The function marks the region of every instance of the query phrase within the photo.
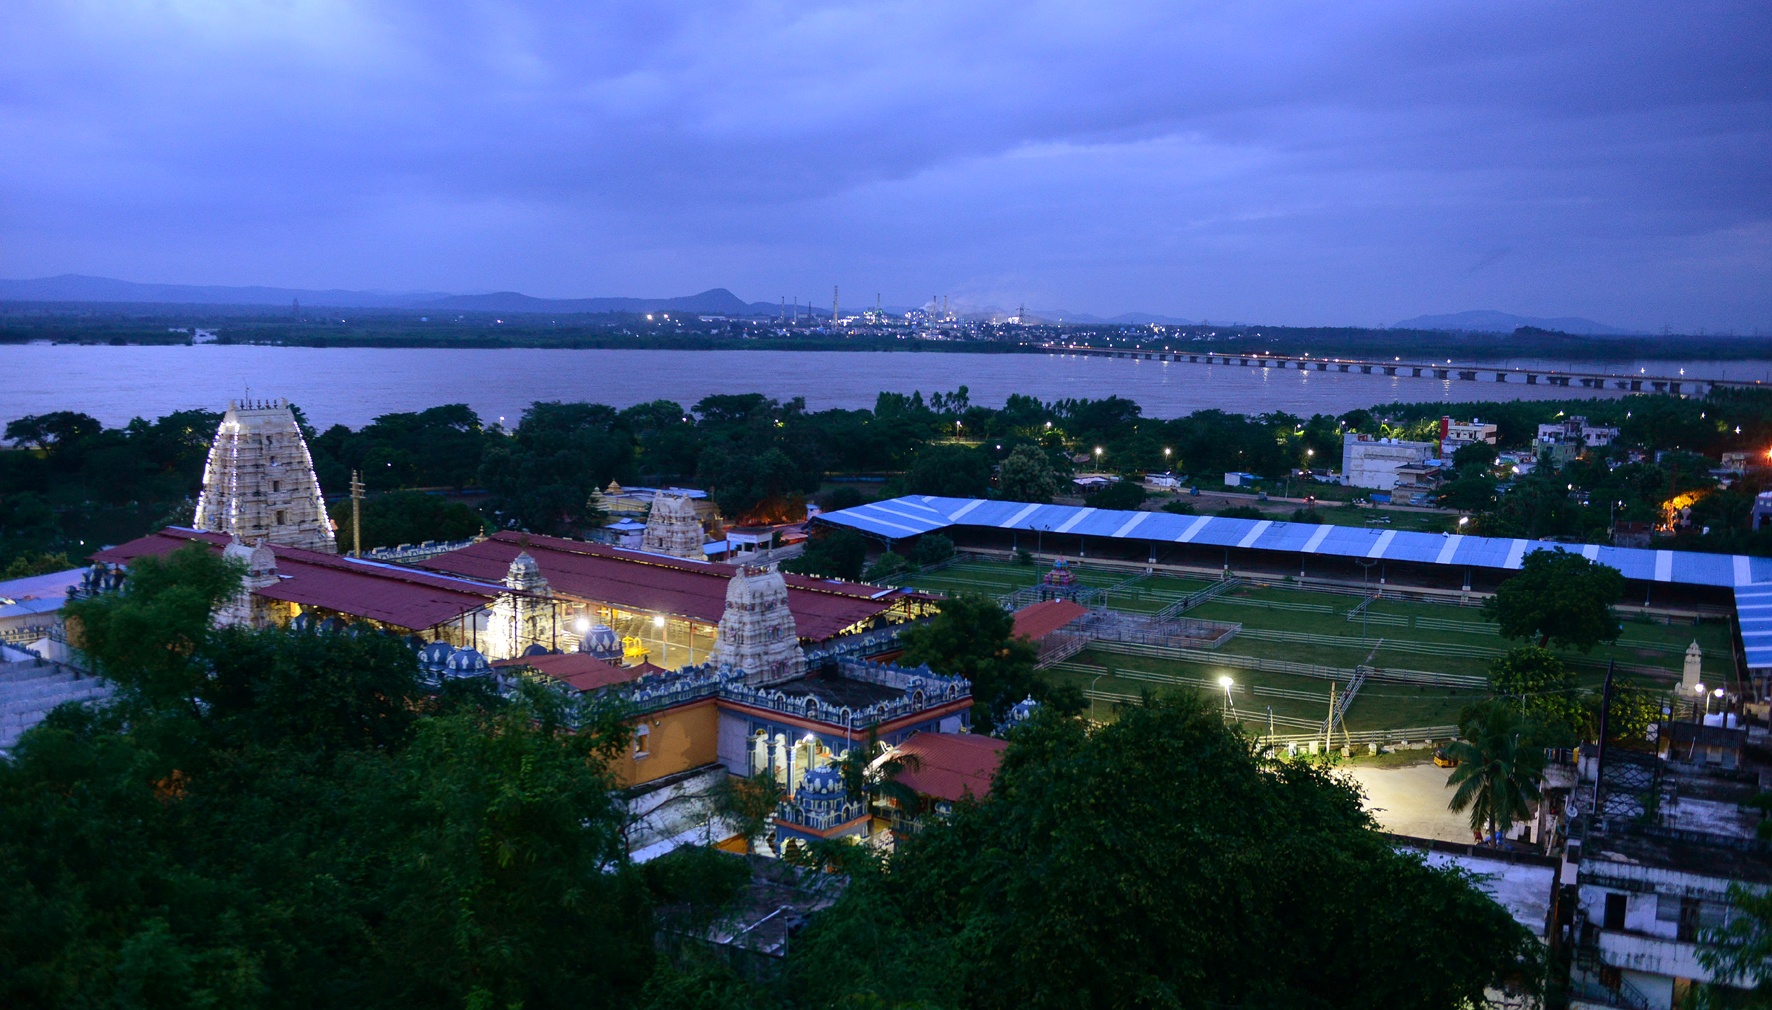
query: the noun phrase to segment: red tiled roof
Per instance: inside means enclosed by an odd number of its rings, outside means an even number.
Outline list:
[[[916,765],[901,772],[896,779],[920,794],[951,802],[958,801],[968,795],[981,799],[987,796],[1007,741],[983,735],[918,732],[896,747],[899,754],[914,756]]]
[[[567,653],[529,656],[494,662],[493,667],[529,667],[583,693],[614,685],[633,682],[645,672],[641,667],[624,668],[584,653]]]
[[[280,582],[257,591],[255,595],[316,607],[413,631],[430,629],[490,604],[504,590],[503,586],[297,548],[272,545]],[[203,542],[220,551],[230,540],[225,534],[170,527],[93,555],[91,560],[112,564],[126,564],[143,555],[166,555],[192,542]]]
[[[723,614],[728,583],[737,565],[695,561],[552,537],[501,532],[489,539],[418,563],[421,567],[485,580],[502,580],[516,555],[524,550],[534,558],[554,593],[638,612],[666,614],[716,625]],[[825,640],[850,626],[886,611],[903,592],[883,592],[876,587],[783,573],[799,638]]]
[[[1067,600],[1049,600],[1032,604],[1014,613],[1013,635],[1037,642],[1088,613],[1088,608]]]

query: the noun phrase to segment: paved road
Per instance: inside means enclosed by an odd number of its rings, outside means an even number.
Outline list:
[[[1366,795],[1368,806],[1384,830],[1399,834],[1469,843],[1472,839],[1466,815],[1452,813],[1446,808],[1453,792],[1444,785],[1449,771],[1425,761],[1420,764],[1397,768],[1344,766],[1345,770],[1359,785]]]

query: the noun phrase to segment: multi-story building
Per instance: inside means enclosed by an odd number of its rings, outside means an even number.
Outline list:
[[[1486,423],[1474,418],[1468,422],[1452,420],[1448,415],[1441,418],[1440,435],[1444,451],[1450,452],[1466,445],[1481,441],[1492,446],[1498,444],[1499,434],[1498,424]]]
[[[1614,1007],[1661,1010],[1684,1006],[1695,988],[1711,983],[1735,989],[1751,982],[1711,972],[1698,956],[1707,931],[1719,928],[1736,913],[1731,900],[1732,887],[1760,893],[1772,886],[1772,845],[1756,837],[1761,814],[1743,805],[1759,792],[1760,777],[1769,771],[1753,754],[1766,746],[1766,730],[1740,728],[1732,715],[1662,723],[1652,749],[1621,747],[1616,740],[1581,762],[1583,782],[1571,800],[1575,811],[1560,880],[1569,909],[1561,939],[1574,944],[1571,984],[1573,1008]]]
[[[1421,463],[1435,455],[1435,443],[1408,441],[1349,432],[1344,438],[1342,472],[1344,485],[1390,491],[1397,483],[1396,471],[1399,467]]]

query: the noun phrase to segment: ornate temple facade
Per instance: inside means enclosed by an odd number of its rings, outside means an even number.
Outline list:
[[[306,443],[287,400],[270,401],[231,401],[212,443],[193,525],[196,529],[227,534],[249,544],[264,542],[336,554],[335,538]]]
[[[718,627],[716,642],[710,661],[715,667],[730,667],[744,672],[746,684],[767,685],[799,677],[806,673],[806,658],[800,647],[793,614],[790,609],[786,581],[774,565],[755,567],[742,565],[732,577],[727,589],[725,610]]]
[[[694,560],[707,560],[704,550],[705,534],[694,503],[688,497],[661,490],[655,494],[647,520],[641,546],[644,551]]]
[[[500,595],[492,606],[487,638],[487,653],[499,657],[516,656],[532,646],[538,645],[545,649],[558,645],[561,630],[550,587],[534,558],[526,552],[520,552],[509,566],[503,584],[510,592]]]

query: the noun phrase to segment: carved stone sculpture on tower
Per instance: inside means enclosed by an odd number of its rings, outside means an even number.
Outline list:
[[[224,558],[238,562],[246,567],[246,573],[236,594],[218,609],[215,620],[218,626],[238,626],[261,628],[270,623],[263,605],[257,601],[254,595],[258,590],[277,584],[279,580],[274,554],[269,545],[262,541],[251,547],[235,536],[223,552]]]
[[[705,535],[692,501],[686,496],[661,491],[656,493],[648,517],[642,543],[642,550],[695,560],[706,560],[704,549]]]
[[[789,608],[786,581],[774,565],[763,566],[741,566],[729,582],[724,612],[718,628],[716,643],[710,658],[716,666],[727,666],[743,671],[747,684],[758,685],[775,683],[805,675],[807,662],[798,642],[794,618]]]
[[[252,544],[260,541],[336,554],[336,542],[306,442],[286,400],[231,402],[218,429],[208,457],[194,524],[197,529],[226,533]]]

